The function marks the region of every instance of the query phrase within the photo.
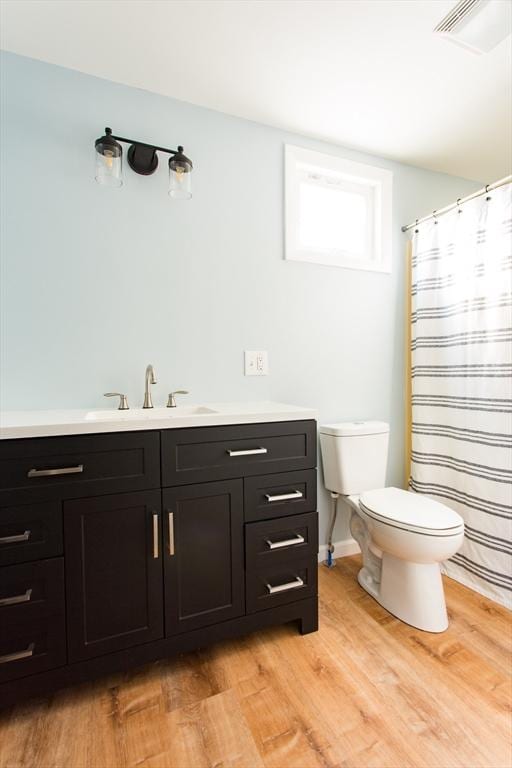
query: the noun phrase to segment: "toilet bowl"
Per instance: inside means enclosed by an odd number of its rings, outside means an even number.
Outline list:
[[[347,424],[330,424],[320,428],[320,437],[326,487],[335,495],[343,495],[351,508],[350,530],[362,551],[363,565],[358,575],[358,583],[387,610],[401,620],[419,629],[431,632],[442,632],[448,628],[448,619],[439,564],[453,555],[461,546],[464,534],[464,522],[460,515],[450,508],[423,495],[392,487],[383,487],[387,453],[388,424],[380,422],[354,422]]]
[[[363,493],[360,497],[351,496],[346,499],[352,508],[351,531],[362,550],[364,565],[358,575],[358,581],[384,608],[401,620],[417,628],[432,632],[442,632],[448,628],[448,619],[439,564],[453,555],[461,546],[464,534],[464,522],[458,514],[444,505],[416,493],[389,487]],[[373,558],[364,557],[367,547],[371,551]]]

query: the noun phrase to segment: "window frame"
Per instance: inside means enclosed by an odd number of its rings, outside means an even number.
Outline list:
[[[320,152],[286,144],[285,153],[285,259],[359,270],[391,273],[392,237],[392,172],[386,169],[376,167]],[[372,247],[372,257],[363,259],[351,257],[345,250],[323,249],[302,248],[298,242],[299,224],[299,188],[305,173],[315,172],[339,179],[339,187],[348,191],[357,187],[367,190],[367,195],[373,197],[373,209],[371,233]],[[325,182],[319,181],[319,186],[328,186]],[[369,232],[364,234],[368,242]]]

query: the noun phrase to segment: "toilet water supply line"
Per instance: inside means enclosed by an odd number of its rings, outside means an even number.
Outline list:
[[[339,497],[339,493],[331,492],[330,494],[332,501],[332,512],[331,521],[328,533],[327,558],[324,563],[327,567],[331,568],[335,566],[336,562],[333,558],[334,551],[333,538],[333,534],[337,516],[337,502]]]

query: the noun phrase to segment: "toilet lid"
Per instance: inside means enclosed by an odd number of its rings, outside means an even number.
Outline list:
[[[392,487],[365,492],[361,495],[360,503],[365,512],[376,519],[409,530],[416,530],[420,532],[444,533],[445,535],[454,534],[463,529],[464,525],[462,517],[452,509],[421,494]]]

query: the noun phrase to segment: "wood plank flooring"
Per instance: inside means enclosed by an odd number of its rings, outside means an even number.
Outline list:
[[[59,693],[47,699],[31,702],[0,714],[0,768],[310,768],[508,768],[512,767],[511,674],[512,625],[510,612],[447,578],[445,582],[451,624],[447,633],[433,635],[414,630],[390,616],[361,589],[356,581],[359,557],[341,559],[332,571],[320,566],[320,632],[301,637],[293,625],[273,629]]]

